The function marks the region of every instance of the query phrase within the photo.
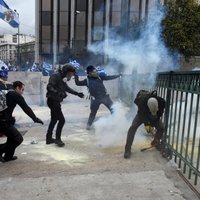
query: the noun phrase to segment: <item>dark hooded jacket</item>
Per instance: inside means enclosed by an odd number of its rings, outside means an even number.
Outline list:
[[[64,82],[62,78],[61,73],[56,73],[50,76],[49,81],[47,87],[47,92],[46,97],[54,100],[60,102],[62,102],[64,98],[68,97],[67,96],[66,92],[76,95],[78,95],[78,92],[75,91],[68,86],[67,83]]]
[[[89,91],[90,95],[96,99],[104,98],[107,93],[107,91],[103,83],[104,80],[110,80],[115,79],[121,76],[119,75],[114,75],[112,76],[100,76],[96,78],[89,76],[87,76],[87,78],[81,81],[79,80],[78,76],[75,76],[75,81],[76,85],[81,86],[87,86]]]
[[[147,102],[150,97],[146,96],[140,96],[139,98],[135,99],[135,103],[138,107],[138,116],[139,114],[140,118],[142,118],[145,123],[152,122],[150,123],[154,123],[158,122],[158,121],[162,116],[164,112],[165,106],[165,101],[162,97],[156,96],[152,96],[157,99],[158,103],[158,109],[157,116],[156,118],[152,118],[151,112],[150,111],[147,105]]]

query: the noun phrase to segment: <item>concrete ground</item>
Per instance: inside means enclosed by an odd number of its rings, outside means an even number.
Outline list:
[[[18,109],[15,114],[20,130],[29,130],[24,136],[24,142],[16,149],[17,160],[6,163],[0,163],[0,200],[46,200],[125,200],[181,200],[185,199],[190,200],[197,200],[197,197],[181,178],[178,174],[174,163],[162,157],[157,150],[153,149],[143,152],[140,149],[149,145],[151,140],[148,136],[140,137],[136,137],[133,146],[131,159],[125,160],[123,156],[127,130],[124,131],[121,143],[111,144],[104,146],[98,141],[94,130],[90,131],[85,130],[85,126],[89,112],[89,100],[80,101],[67,101],[62,105],[66,118],[66,123],[63,130],[62,138],[66,145],[62,149],[53,144],[49,145],[45,145],[45,136],[49,120],[49,110],[45,107],[33,107],[35,113],[44,120],[45,124],[43,126],[35,124]],[[110,115],[108,111],[102,105],[96,118]],[[6,138],[0,138],[1,143]]]

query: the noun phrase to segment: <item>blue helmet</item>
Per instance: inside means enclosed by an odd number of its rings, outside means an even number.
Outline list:
[[[1,70],[0,73],[0,77],[7,78],[8,78],[8,71],[6,70]]]

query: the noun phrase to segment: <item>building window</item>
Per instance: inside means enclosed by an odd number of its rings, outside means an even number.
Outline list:
[[[51,0],[42,0],[42,10],[45,11],[50,11],[51,9]]]
[[[80,11],[80,13],[79,14],[75,13],[75,20],[74,24],[75,28],[74,43],[76,49],[80,49],[85,45],[86,37],[87,18],[86,14],[87,12],[87,1],[85,0],[77,0],[76,3],[76,11]]]
[[[132,21],[133,22],[138,20],[139,18],[139,4],[140,4],[139,0],[135,1],[136,0],[131,0],[130,4],[130,8],[129,21],[130,23]]]
[[[92,37],[93,41],[99,40],[103,40],[104,38],[104,28],[103,28],[105,24],[105,1],[103,0],[94,0],[93,2],[94,6],[93,4],[94,8],[93,6],[94,11],[93,16],[93,24]]]
[[[85,40],[86,23],[86,12],[82,12],[76,16],[77,20],[76,18],[76,39],[79,40]]]
[[[81,11],[86,11],[87,5],[87,4],[86,0],[77,0],[76,9],[76,10]]]
[[[94,0],[94,11],[104,11],[105,9],[105,0]]]
[[[121,8],[122,0],[112,0],[111,7],[111,26],[120,26],[121,24]]]
[[[61,27],[63,25],[68,25],[69,23],[69,12],[60,12],[59,15],[60,15],[59,18],[60,23]]]
[[[47,40],[43,40],[42,47],[42,52],[45,54],[50,54],[51,52],[51,45],[50,45],[48,40],[46,41]]]
[[[49,11],[45,11],[43,12],[42,13],[42,25],[51,25],[52,23],[52,13]]]
[[[70,22],[69,9],[69,0],[60,0],[60,3],[57,5],[59,6],[58,11],[59,16],[57,17],[59,18],[58,20],[59,24],[58,29],[58,51],[59,53],[63,53],[63,51],[64,47],[68,46],[69,34],[69,26]]]
[[[69,11],[69,0],[60,0],[60,11]]]
[[[42,26],[42,39],[46,40],[50,40],[51,38],[51,34],[50,36],[51,30],[51,26]]]

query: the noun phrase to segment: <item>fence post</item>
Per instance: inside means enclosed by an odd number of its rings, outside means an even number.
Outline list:
[[[162,152],[163,156],[168,157],[169,155],[171,159],[172,157],[172,153],[168,146],[167,141],[167,135],[168,125],[169,115],[170,107],[171,91],[171,85],[173,73],[173,71],[170,71],[169,76],[168,85],[167,85],[166,102],[164,118],[164,125],[165,129],[162,141]]]

